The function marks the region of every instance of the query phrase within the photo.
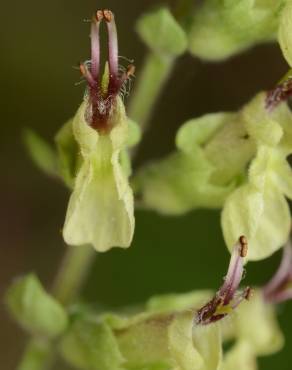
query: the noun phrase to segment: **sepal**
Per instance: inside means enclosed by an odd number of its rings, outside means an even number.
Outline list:
[[[5,299],[10,312],[17,322],[27,331],[34,335],[44,337],[54,338],[63,333],[67,326],[68,322],[67,314],[64,308],[51,296],[44,290],[36,276],[31,274],[15,281],[7,291]]]

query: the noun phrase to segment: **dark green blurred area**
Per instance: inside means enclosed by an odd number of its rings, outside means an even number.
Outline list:
[[[35,270],[49,288],[65,249],[60,233],[69,193],[61,185],[41,175],[28,158],[22,145],[21,136],[23,127],[31,127],[50,140],[63,122],[73,115],[82,99],[84,85],[74,86],[79,80],[79,73],[71,67],[89,56],[89,23],[82,21],[89,17],[96,8],[110,8],[115,12],[118,24],[121,55],[136,59],[137,76],[146,50],[134,33],[134,21],[143,11],[159,3],[155,0],[133,1],[78,1],[53,0],[49,2],[32,0],[24,2],[5,2],[1,7],[1,116],[1,255],[0,286],[2,294],[13,277]],[[228,261],[228,254],[221,236],[219,212],[197,211],[182,218],[163,218],[151,212],[137,212],[137,224],[134,243],[128,251],[115,249],[106,254],[99,255],[83,293],[83,299],[98,305],[114,307],[143,301],[151,295],[167,292],[181,292],[197,289],[218,287],[224,275]],[[174,136],[178,126],[187,119],[208,112],[236,109],[259,90],[271,87],[286,71],[287,67],[276,44],[259,47],[224,63],[216,64],[203,63],[188,56],[181,58],[154,112],[151,128],[146,134],[137,158],[137,166],[150,158],[162,156],[173,148]],[[0,340],[1,370],[14,370],[25,342],[25,335],[8,317],[2,304]],[[279,308],[279,319],[287,340],[286,348],[276,356],[264,358],[261,362],[261,370],[291,369],[292,324],[291,303]],[[279,253],[268,260],[249,264],[245,283],[254,285],[263,283],[273,274],[280,257]]]

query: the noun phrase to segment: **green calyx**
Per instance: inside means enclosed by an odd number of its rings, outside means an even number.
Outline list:
[[[276,321],[274,308],[265,302],[261,290],[257,289],[250,300],[242,303],[230,318],[206,325],[196,324],[194,319],[198,309],[208,301],[214,294],[210,291],[199,291],[182,294],[173,294],[153,297],[146,304],[143,312],[128,314],[126,310],[121,314],[106,313],[98,316],[84,314],[75,319],[70,328],[62,338],[60,345],[60,351],[65,360],[73,366],[82,370],[94,369],[99,370],[101,365],[104,370],[223,370],[246,369],[253,370],[257,368],[257,357],[274,353],[280,350],[283,345],[283,337]],[[223,343],[234,340],[233,346],[223,353]]]
[[[79,369],[100,369],[101,363],[104,370],[191,370],[216,370],[220,364],[221,358],[221,339],[219,325],[213,325],[209,327],[194,327],[194,317],[196,309],[212,296],[212,292],[203,291],[179,295],[172,295],[152,298],[146,305],[145,311],[134,315],[128,315],[105,314],[99,317],[84,318],[74,323],[72,327],[63,338],[61,345],[61,353],[68,362]]]
[[[36,276],[31,274],[15,281],[7,291],[5,300],[11,314],[22,327],[31,334],[43,339],[54,338],[62,334],[68,326],[68,318],[65,309],[51,296],[44,290]]]
[[[208,159],[203,149],[203,145],[214,136],[217,131],[233,116],[229,113],[220,113],[207,115],[198,119],[192,120],[183,125],[179,131],[176,139],[177,151],[159,162],[151,164],[142,169],[133,182],[135,190],[142,195],[143,206],[156,209],[161,213],[170,214],[181,214],[195,208],[202,207],[212,208],[222,206],[224,200],[235,185],[231,182],[220,186],[210,181],[215,168]]]

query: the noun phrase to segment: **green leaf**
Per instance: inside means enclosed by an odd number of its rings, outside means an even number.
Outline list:
[[[171,13],[169,9],[163,7],[145,14],[138,20],[136,27],[137,31],[141,38],[149,48],[157,53],[167,56],[177,56],[183,54],[187,47],[187,39],[184,31]]]
[[[57,156],[53,148],[44,140],[36,133],[29,129],[25,129],[23,135],[24,142],[30,156],[32,160],[40,170],[50,176],[57,177],[58,175],[58,161]]]
[[[113,127],[109,134],[101,135],[94,129],[88,125],[84,118],[85,102],[81,105],[73,121],[73,127],[74,135],[79,144],[82,157],[82,164],[78,172],[68,206],[63,233],[64,240],[70,245],[77,245],[91,244],[98,251],[103,252],[113,247],[120,247],[127,248],[131,243],[134,231],[134,209],[132,192],[128,182],[127,175],[121,165],[121,152],[127,147],[128,133],[128,123],[122,101],[118,100],[113,117]]]
[[[58,336],[66,329],[68,321],[66,313],[64,309],[54,298],[44,291],[44,290],[36,276],[32,274],[17,280],[9,289],[6,295],[6,302],[13,317],[23,328],[33,334],[52,338]]]
[[[122,370],[124,361],[117,344],[115,337],[110,328],[107,324],[93,320],[77,320],[63,338],[60,345],[60,350],[62,355],[69,364],[79,369],[90,370]]]

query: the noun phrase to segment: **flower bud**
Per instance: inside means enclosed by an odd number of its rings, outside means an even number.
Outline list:
[[[171,13],[169,9],[163,7],[144,15],[138,20],[136,28],[138,33],[147,46],[156,53],[166,56],[178,56],[185,52],[187,45],[187,39],[184,31]]]

